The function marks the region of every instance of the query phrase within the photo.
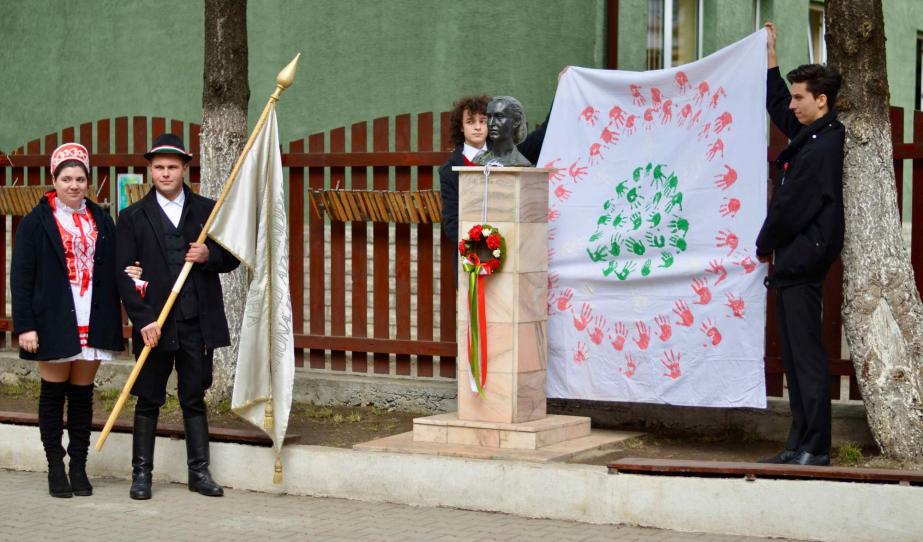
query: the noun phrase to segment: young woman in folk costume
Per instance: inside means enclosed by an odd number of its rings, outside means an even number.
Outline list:
[[[31,212],[22,219],[16,234],[11,265],[11,287],[14,331],[18,336],[21,358],[37,361],[41,378],[41,388],[38,407],[40,433],[48,464],[49,493],[55,497],[88,496],[93,492],[85,470],[90,437],[94,379],[101,360],[108,360],[124,348],[120,304],[115,282],[115,228],[113,220],[100,206],[86,198],[89,181],[89,152],[78,143],[64,143],[52,153],[50,163],[54,189],[46,193]],[[64,405],[67,409],[68,446],[66,452],[62,445]],[[129,268],[124,271],[134,278],[140,277],[140,268]],[[68,476],[63,461],[65,454],[70,455]]]

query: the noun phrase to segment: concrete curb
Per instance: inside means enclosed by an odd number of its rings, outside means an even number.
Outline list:
[[[312,446],[292,446],[284,449],[284,484],[278,487],[271,484],[273,459],[272,449],[218,442],[211,447],[212,471],[216,479],[229,487],[246,490],[395,503],[418,506],[440,506],[600,524],[627,524],[690,532],[843,541],[878,540],[918,540],[923,528],[923,487],[815,481],[796,481],[690,478],[608,474],[604,467],[566,464],[540,464],[359,451]],[[37,427],[0,424],[0,468],[45,471],[45,462]],[[92,476],[129,478],[131,435],[112,433],[102,453],[91,452],[88,469]],[[186,482],[184,441],[157,438],[155,482]]]

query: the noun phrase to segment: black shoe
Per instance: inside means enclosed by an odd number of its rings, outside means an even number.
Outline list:
[[[773,456],[765,458],[759,459],[757,463],[776,464],[785,464],[799,454],[796,450],[789,450],[787,449],[780,452]]]
[[[73,491],[68,479],[62,458],[58,460],[49,462],[48,473],[49,492],[51,496],[59,498],[71,498],[73,495]]]
[[[136,500],[145,500],[150,499],[152,495],[151,491],[154,447],[156,432],[157,419],[136,415],[134,419],[133,434],[132,481],[130,492],[130,498]]]
[[[91,496],[93,492],[93,488],[87,476],[84,463],[71,460],[68,474],[70,482],[74,495],[79,496]]]
[[[825,466],[830,464],[829,454],[814,454],[807,452],[798,452],[795,457],[791,458],[786,464],[797,465],[820,466]]]
[[[67,393],[68,397],[67,410],[68,416],[67,427],[69,438],[67,451],[70,458],[69,467],[70,483],[76,496],[91,496],[93,489],[88,479],[85,468],[90,440],[92,419],[93,389],[93,384],[85,385],[76,385],[69,383]]]
[[[208,469],[209,463],[209,439],[207,419],[205,415],[188,418],[184,418],[184,424],[187,452],[188,478],[188,487],[190,491],[197,492],[202,495],[217,497],[223,496],[223,488],[213,480]]]

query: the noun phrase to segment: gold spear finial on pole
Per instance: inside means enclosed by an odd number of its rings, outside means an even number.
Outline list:
[[[197,239],[196,243],[203,243],[214,221],[218,211],[223,204],[231,188],[238,177],[239,171],[257,136],[261,131],[270,111],[285,90],[293,84],[301,54],[299,53],[278,75],[276,81],[276,88],[268,101],[225,183],[223,189]],[[101,450],[137,378],[151,351],[151,346],[145,346],[140,354],[106,423],[98,438],[95,447],[97,451]],[[193,262],[186,262],[176,280],[169,296],[157,320],[158,325],[162,328],[193,266]]]

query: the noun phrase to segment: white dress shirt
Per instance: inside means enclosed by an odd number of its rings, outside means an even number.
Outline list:
[[[486,142],[482,148],[476,148],[472,146],[465,142],[463,149],[463,154],[469,161],[473,161],[476,155],[481,152],[487,150]]]
[[[171,200],[156,192],[156,198],[158,203],[162,208],[174,227],[177,227],[180,220],[185,199],[185,192],[182,190],[175,200]]]

